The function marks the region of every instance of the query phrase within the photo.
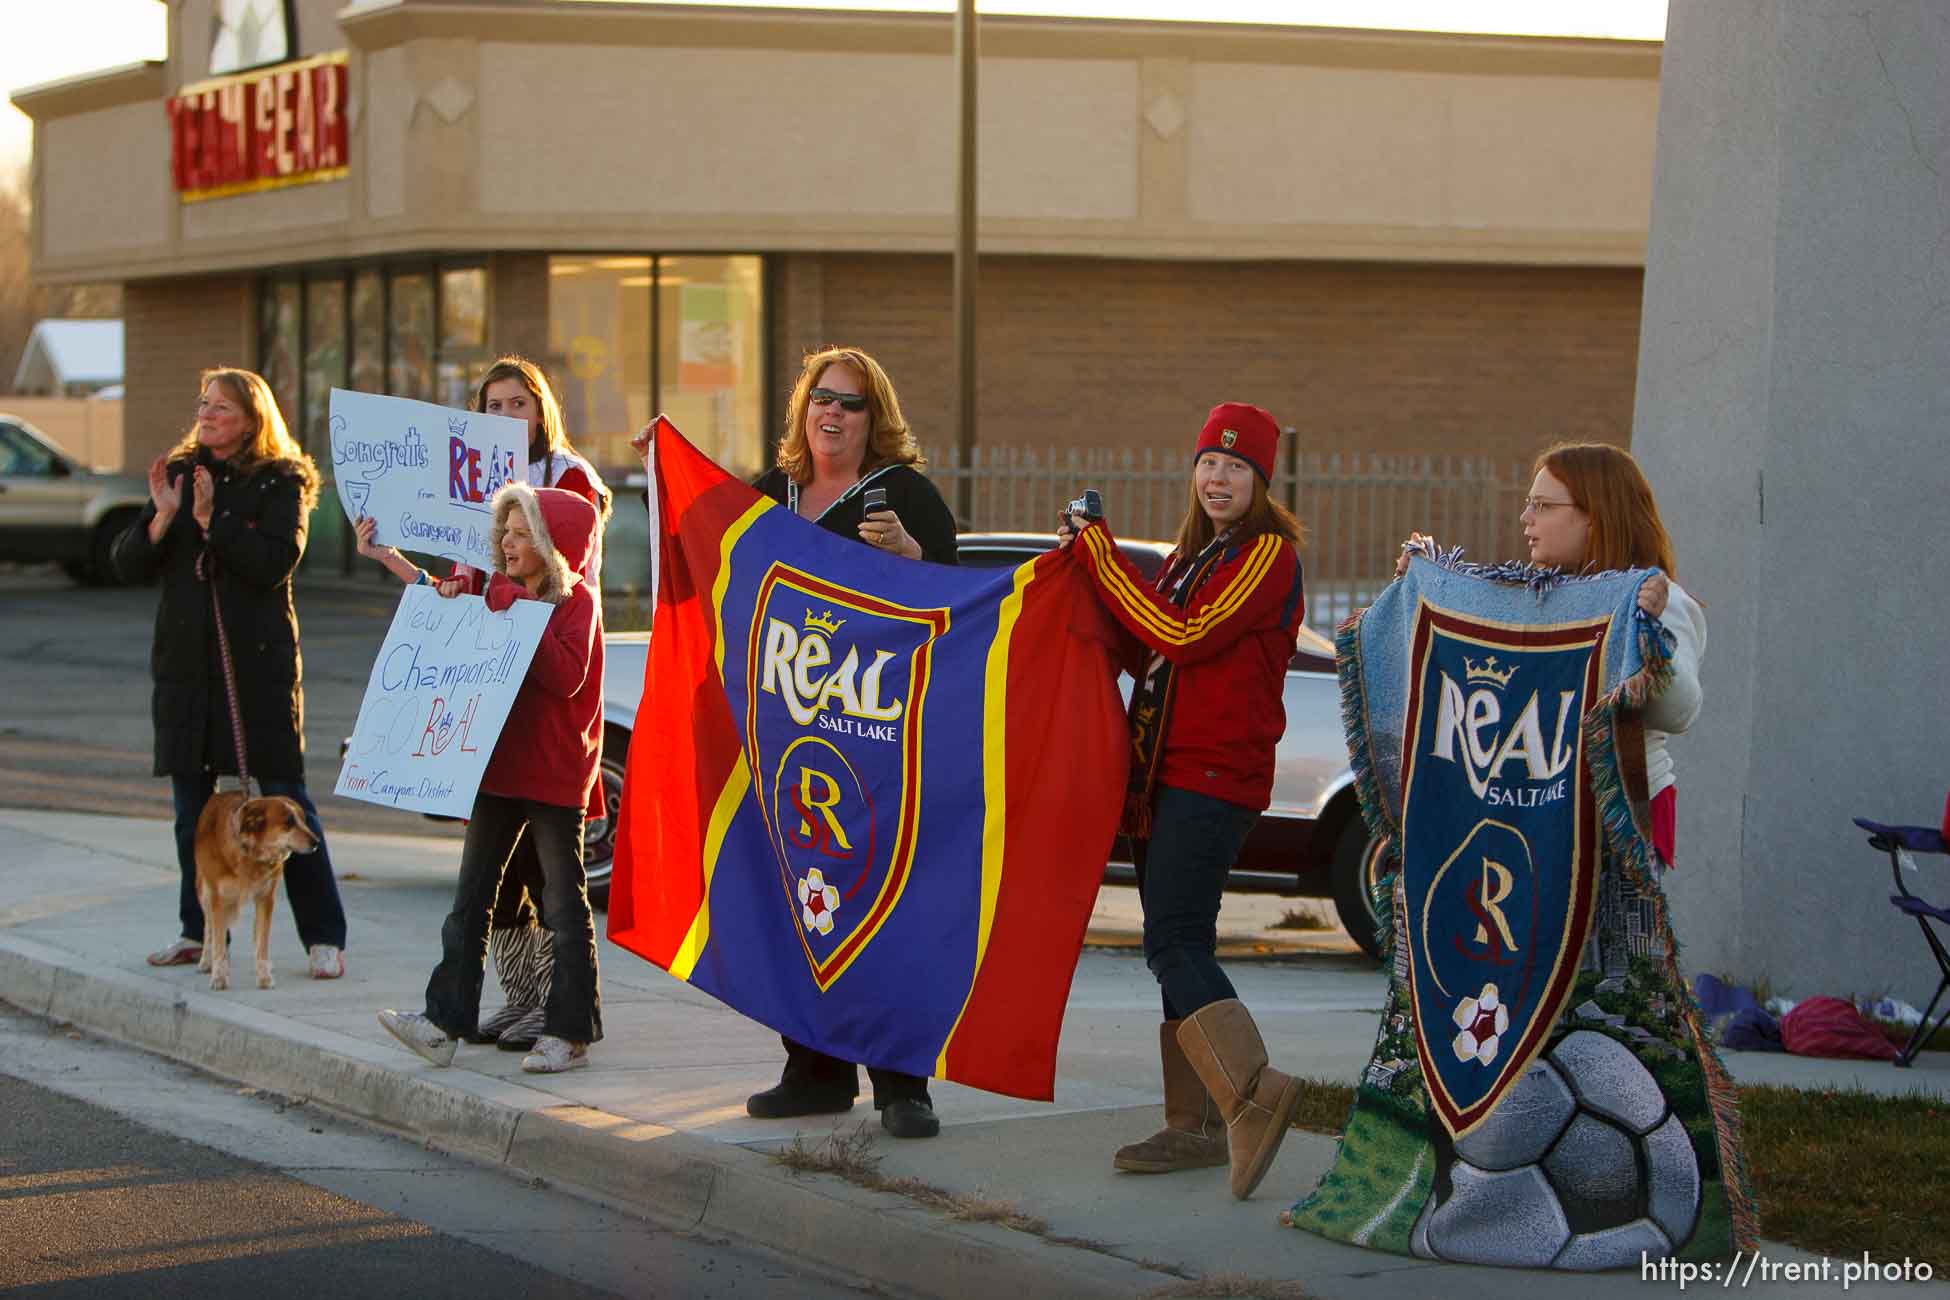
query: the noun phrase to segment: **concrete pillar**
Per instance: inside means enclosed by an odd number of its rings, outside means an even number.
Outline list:
[[[1675,745],[1680,785],[1677,871],[1667,878],[1688,971],[1724,971],[1796,995],[1893,993],[1921,1005],[1938,979],[1914,925],[1890,908],[1887,862],[1871,853],[1850,817],[1935,825],[1950,787],[1950,73],[1950,7],[1933,0],[1672,0],[1664,59],[1633,441],[1674,537],[1680,581],[1706,602],[1705,708],[1693,732]],[[1950,865],[1937,858],[1914,883],[1925,896],[1950,902]]]

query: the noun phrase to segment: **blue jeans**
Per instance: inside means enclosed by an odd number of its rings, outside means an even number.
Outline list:
[[[1258,815],[1257,811],[1207,795],[1161,785],[1154,795],[1151,838],[1133,844],[1143,912],[1143,946],[1147,964],[1160,986],[1166,1020],[1182,1019],[1213,1003],[1237,996],[1216,958],[1216,923],[1227,875]]]
[[[303,810],[307,827],[319,845],[313,852],[289,857],[284,868],[284,885],[301,941],[307,949],[317,944],[346,947],[347,924],[322,828],[303,781],[283,781],[259,778],[257,783],[263,795],[290,797]],[[199,944],[204,943],[205,919],[196,890],[195,837],[198,817],[215,787],[215,774],[205,771],[191,776],[173,775],[174,829],[181,876],[179,911],[183,937]]]

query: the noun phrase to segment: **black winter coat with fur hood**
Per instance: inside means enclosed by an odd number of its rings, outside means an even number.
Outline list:
[[[152,648],[155,775],[234,774],[238,769],[224,685],[209,583],[196,575],[196,560],[207,546],[235,668],[250,773],[273,779],[303,779],[302,668],[290,580],[306,544],[308,514],[316,499],[317,474],[308,462],[265,461],[246,474],[201,452],[170,462],[168,476],[173,489],[196,463],[209,466],[215,482],[212,521],[206,540],[192,517],[189,492],[160,543],[151,544],[147,530],[156,513],[153,501],[113,545],[113,563],[123,580],[136,582],[160,575],[161,589]]]

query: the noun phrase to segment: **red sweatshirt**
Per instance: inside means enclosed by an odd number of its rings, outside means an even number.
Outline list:
[[[1276,534],[1262,534],[1231,546],[1181,611],[1169,603],[1159,588],[1168,589],[1182,558],[1174,554],[1154,588],[1120,552],[1106,527],[1095,522],[1084,529],[1075,542],[1109,610],[1145,647],[1177,667],[1178,679],[1157,776],[1159,782],[1262,811],[1271,801],[1275,748],[1285,729],[1283,683],[1304,611],[1303,577],[1295,547]]]
[[[571,491],[514,484],[496,494],[496,568],[483,595],[490,610],[506,610],[516,599],[541,599],[554,607],[479,786],[483,793],[587,810],[597,782],[601,749],[604,654],[600,605],[578,573],[596,541],[597,515],[591,504]],[[524,512],[546,570],[537,596],[502,573],[498,540],[503,499],[511,497]]]

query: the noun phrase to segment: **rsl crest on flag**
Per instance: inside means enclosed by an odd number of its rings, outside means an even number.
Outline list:
[[[1124,646],[1078,559],[1053,551],[1013,570],[964,569],[899,559],[827,532],[726,474],[659,419],[652,468],[654,622],[625,780],[608,920],[612,941],[794,1040],[844,1059],[1026,1097],[1051,1098],[1065,999],[1123,802],[1128,734],[1115,677]]]
[[[745,733],[760,809],[778,865],[787,906],[799,917],[798,939],[817,987],[826,991],[875,938],[902,899],[914,861],[923,731],[933,644],[951,626],[948,608],[916,609],[844,587],[784,563],[775,563],[759,583],[747,645]],[[880,773],[897,773],[893,800],[875,799]]]
[[[1483,1121],[1544,1047],[1573,984],[1594,913],[1600,844],[1596,806],[1582,750],[1583,713],[1599,698],[1610,619],[1602,618],[1538,627],[1513,627],[1440,608],[1424,599],[1413,617],[1402,767],[1404,796],[1402,885],[1418,1052],[1435,1114],[1452,1137],[1462,1137]]]

